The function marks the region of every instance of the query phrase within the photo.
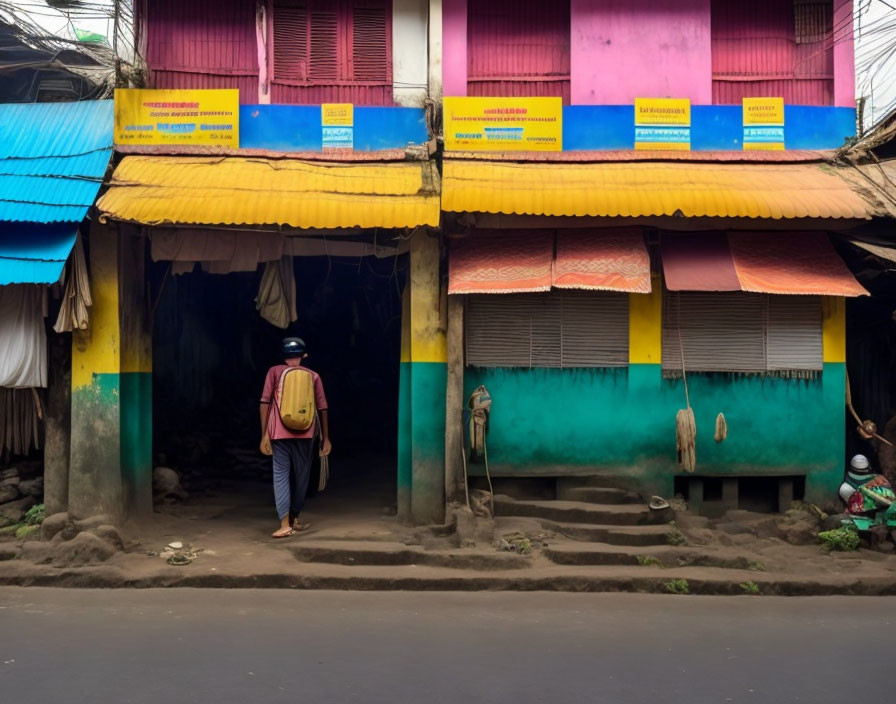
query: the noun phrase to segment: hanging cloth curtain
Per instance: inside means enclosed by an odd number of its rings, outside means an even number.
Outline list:
[[[54,325],[54,331],[58,333],[70,332],[74,329],[85,330],[88,325],[88,309],[92,304],[87,268],[82,239],[79,232],[72,251],[67,268],[68,275],[59,314]]]
[[[292,256],[284,256],[278,261],[267,262],[262,277],[256,302],[256,306],[262,317],[277,327],[285,329],[289,324],[297,319],[296,300],[296,289]]]
[[[17,284],[0,286],[0,368],[0,387],[17,388],[47,387],[47,358],[46,333],[44,325],[46,287],[37,285]]]

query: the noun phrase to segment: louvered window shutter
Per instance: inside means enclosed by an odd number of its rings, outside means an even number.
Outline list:
[[[818,2],[814,0],[794,0],[794,37],[797,44],[817,43],[825,40],[832,33],[833,15],[833,9],[831,0],[824,2]]]
[[[330,82],[339,80],[344,77],[344,72],[340,71],[345,61],[344,43],[341,39],[340,24],[340,3],[327,3],[318,1],[310,9],[310,42],[308,79],[313,82]]]
[[[488,367],[530,367],[532,362],[531,339],[532,332],[531,311],[538,297],[528,294],[490,295],[469,297],[466,310],[465,333],[467,364],[471,366]]]
[[[302,81],[307,80],[308,64],[308,8],[305,2],[285,0],[275,0],[273,4],[273,47],[274,65],[273,76],[275,80]]]
[[[628,365],[629,355],[629,299],[628,294],[609,292],[563,291],[562,296],[562,367],[619,367]]]
[[[385,83],[391,82],[391,3],[383,0],[354,0],[352,20],[352,80]]]
[[[769,371],[790,370],[821,371],[823,367],[822,310],[819,297],[782,295],[768,297],[768,367]]]
[[[628,295],[604,292],[553,291],[543,294],[479,295],[468,297],[466,311],[466,362],[469,366],[492,367],[546,367],[550,368],[597,367],[616,367],[628,365]]]
[[[684,350],[685,371],[720,372],[766,372],[766,350],[765,346],[766,312],[764,295],[737,292],[727,293],[686,292],[680,293],[666,293],[664,298],[662,348],[662,367],[664,371],[678,372],[682,370],[681,349]]]

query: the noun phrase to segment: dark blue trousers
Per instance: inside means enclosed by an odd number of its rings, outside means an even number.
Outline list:
[[[310,477],[312,462],[313,439],[284,439],[271,441],[273,453],[273,483],[276,507],[280,519],[287,517],[296,518],[303,507]]]

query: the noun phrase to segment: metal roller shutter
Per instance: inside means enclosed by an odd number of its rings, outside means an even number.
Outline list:
[[[467,297],[465,324],[466,365],[482,367],[616,367],[628,365],[628,294],[602,292],[554,291],[542,294],[476,295]]]
[[[769,370],[799,370],[820,371],[823,367],[822,310],[820,298],[809,296],[768,296],[768,323],[767,364]]]
[[[605,292],[599,293],[572,291],[565,291],[562,295],[562,367],[619,367],[628,365],[629,355],[629,298],[627,294]]]
[[[667,371],[678,371],[682,370],[681,351],[683,347],[687,371],[722,372],[766,372],[765,328],[766,324],[766,312],[765,295],[737,292],[714,293],[704,292],[667,293],[664,298],[662,368]],[[682,339],[679,343],[679,326]]]

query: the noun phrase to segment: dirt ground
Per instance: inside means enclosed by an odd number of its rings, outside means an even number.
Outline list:
[[[686,583],[691,593],[758,594],[896,594],[896,554],[861,549],[850,553],[824,552],[816,539],[817,520],[801,509],[778,515],[733,511],[715,521],[678,511],[669,526],[656,526],[660,543],[633,546],[573,540],[556,526],[537,518],[498,517],[485,538],[462,542],[449,526],[416,528],[399,523],[395,516],[395,492],[391,483],[355,479],[364,472],[346,472],[335,477],[324,492],[309,499],[301,518],[310,528],[284,540],[273,540],[270,534],[277,526],[271,488],[265,481],[220,481],[211,488],[193,491],[188,498],[159,505],[150,519],[113,528],[101,516],[79,524],[66,537],[60,533],[51,540],[0,541],[0,583],[72,586],[284,586],[304,588],[397,589],[547,589],[581,591],[672,591],[671,585]],[[505,539],[515,535],[527,538],[531,548],[519,552]]]

